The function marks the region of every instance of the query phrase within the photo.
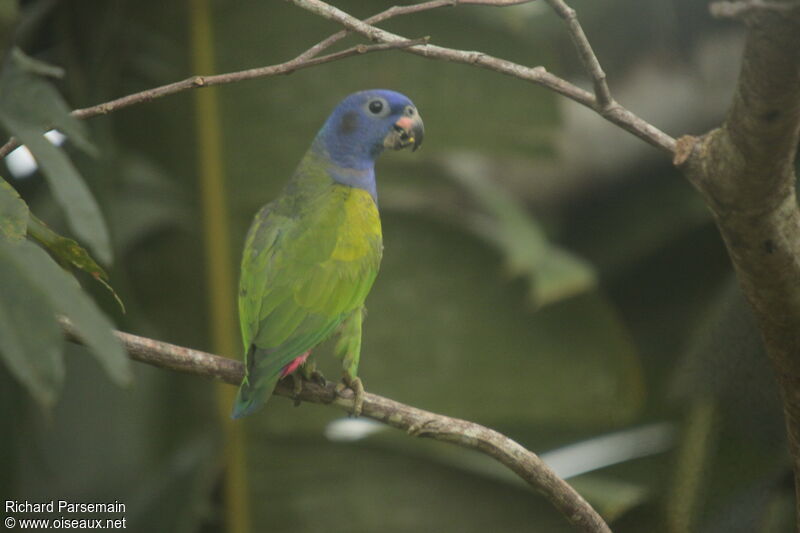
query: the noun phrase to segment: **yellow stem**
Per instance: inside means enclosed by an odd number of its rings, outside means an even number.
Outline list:
[[[234,275],[232,271],[228,212],[227,208],[220,132],[221,127],[216,90],[212,87],[195,92],[195,107],[198,150],[197,163],[202,205],[202,218],[206,255],[209,316],[213,351],[233,358],[238,350],[238,329],[234,319]],[[225,438],[224,457],[226,469],[224,497],[226,528],[230,533],[246,533],[250,531],[248,495],[245,473],[244,437],[241,424],[234,425],[229,416],[235,390],[218,383],[216,390],[220,419]],[[214,41],[209,0],[189,0],[191,39],[192,72],[211,75],[214,71]]]
[[[693,404],[688,413],[685,431],[678,454],[670,492],[668,496],[665,529],[671,533],[681,533],[695,530],[698,510],[702,504],[703,495],[702,491],[708,475],[709,464],[716,442],[717,430],[716,426],[717,408],[715,400],[709,399],[698,399]]]

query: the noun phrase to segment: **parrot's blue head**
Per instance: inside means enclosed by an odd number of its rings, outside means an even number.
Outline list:
[[[423,122],[413,103],[405,95],[389,90],[377,89],[354,93],[345,98],[334,110],[318,134],[315,143],[317,149],[325,153],[338,168],[332,174],[333,178],[341,183],[366,189],[375,197],[374,164],[376,159],[385,148],[398,150],[410,146],[415,150],[421,145],[424,133]]]

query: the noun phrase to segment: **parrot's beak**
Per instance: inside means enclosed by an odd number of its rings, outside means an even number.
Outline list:
[[[384,139],[384,147],[399,150],[411,146],[414,152],[422,143],[424,135],[424,125],[422,120],[417,112],[412,117],[404,115],[396,121],[391,130]]]

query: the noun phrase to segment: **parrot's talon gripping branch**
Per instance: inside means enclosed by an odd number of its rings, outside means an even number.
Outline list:
[[[312,369],[303,374],[303,377],[306,381],[315,383],[321,387],[325,387],[327,384],[327,380],[322,373],[321,373],[313,366]]]
[[[295,372],[290,375],[293,384],[292,387],[292,393],[293,405],[298,408],[302,402],[300,396],[302,393],[304,386],[303,382],[304,380],[303,376],[298,373],[300,372]]]
[[[353,394],[353,406],[350,414],[354,417],[358,417],[361,415],[363,408],[365,392],[361,379],[357,377],[352,378],[346,374],[345,374],[341,382],[338,383],[335,390],[338,396],[345,397],[342,393],[347,389],[351,390]]]
[[[326,387],[327,381],[323,375],[316,369],[316,364],[312,362],[308,362],[301,365],[295,372],[290,375],[293,383],[292,392],[292,397],[294,401],[294,406],[297,407],[302,403],[301,396],[305,387],[305,383],[314,383],[322,387]]]
[[[327,384],[327,381],[323,374],[318,371],[315,363],[309,361],[300,366],[298,371],[302,376],[305,381],[314,382],[323,387]]]

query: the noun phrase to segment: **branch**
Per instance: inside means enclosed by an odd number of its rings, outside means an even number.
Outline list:
[[[754,311],[781,390],[796,483],[800,488],[800,217],[795,190],[795,158],[800,137],[800,2],[785,2],[777,9],[778,2],[735,2],[726,7],[733,9],[747,7],[746,21],[747,31],[741,71],[732,105],[722,126],[698,138],[687,136],[679,140],[676,161],[688,179],[704,196],[714,216],[731,258],[740,284]],[[796,491],[798,513],[800,517],[800,491]]]
[[[594,86],[594,92],[597,104],[602,109],[607,109],[614,104],[606,80],[606,76],[577,18],[575,10],[571,8],[562,0],[547,0],[554,11],[566,21],[574,44],[587,71],[592,78]]]
[[[632,113],[611,99],[600,67],[573,12],[560,0],[550,2],[558,12],[567,18],[574,41],[581,52],[581,57],[589,66],[596,88],[599,92],[597,97],[591,93],[572,84],[563,79],[548,72],[542,66],[528,67],[479,52],[454,49],[428,44],[405,47],[404,51],[428,58],[469,64],[507,75],[545,87],[595,111],[606,119],[654,146],[672,154],[676,140]],[[290,0],[295,5],[329,20],[339,23],[347,29],[364,36],[372,41],[386,43],[408,41],[405,37],[378,28],[320,0]]]
[[[394,6],[384,11],[365,19],[364,22],[368,24],[375,24],[397,16],[405,15],[435,9],[442,7],[453,7],[460,4],[485,5],[500,7],[529,3],[535,0],[430,0],[430,1],[404,6]],[[322,51],[351,33],[347,30],[342,30],[332,35],[316,44],[298,56],[295,60],[312,58]]]
[[[320,53],[347,36],[351,32],[344,30],[334,34],[314,45],[293,59],[281,64],[210,76],[193,76],[180,81],[146,90],[93,106],[71,111],[72,116],[81,119],[107,114],[129,106],[150,101],[190,89],[200,88],[252,79],[291,73],[295,71],[359,54],[405,47],[426,43],[428,38],[399,41],[374,45],[358,45],[339,52],[317,57]],[[381,22],[394,17],[444,7],[451,7],[459,4],[486,5],[502,7],[527,3],[535,0],[432,0],[427,2],[405,6],[394,6],[369,18],[364,22],[371,23]],[[0,158],[4,158],[21,144],[12,136],[4,145],[0,146]]]
[[[366,19],[362,22],[323,2],[292,0],[297,5],[342,24],[346,29],[336,33],[314,45],[293,59],[280,64],[211,76],[193,76],[180,81],[136,93],[90,107],[74,110],[71,115],[83,119],[110,113],[123,108],[187,90],[294,72],[306,68],[359,54],[397,48],[431,58],[471,64],[543,86],[595,111],[608,120],[649,143],[667,152],[674,152],[675,140],[614,101],[607,86],[604,73],[572,9],[561,0],[547,0],[556,12],[566,20],[574,42],[594,84],[594,95],[546,71],[544,67],[527,67],[478,52],[469,52],[430,45],[426,46],[428,39],[407,39],[370,25],[395,17],[439,8],[461,5],[481,5],[503,7],[528,3],[534,0],[435,0],[404,6],[395,6]],[[339,52],[317,57],[320,53],[348,35],[352,31],[362,34],[374,41],[381,41],[376,45],[358,45]],[[0,158],[4,157],[20,145],[13,137],[0,148]]]
[[[190,89],[207,87],[266,77],[292,73],[299,70],[339,60],[357,55],[424,44],[428,41],[428,37],[368,45],[360,44],[341,51],[313,58],[308,55],[315,47],[291,60],[279,64],[222,74],[206,76],[197,75],[175,82],[135,93],[93,106],[72,110],[71,115],[76,118],[84,119],[113,112],[134,105],[150,101]],[[19,146],[19,142],[13,137],[0,148],[0,158],[4,157]],[[330,42],[325,47],[315,50],[315,54],[334,43]],[[323,45],[324,41],[315,46]]]
[[[554,473],[537,455],[500,433],[475,423],[422,410],[370,393],[365,393],[362,415],[395,428],[404,430],[411,436],[428,437],[478,451],[496,460],[509,468],[550,501],[579,531],[611,533],[608,526],[590,505],[568,484]],[[235,360],[192,349],[118,331],[114,333],[133,360],[170,370],[216,379],[229,384],[238,386],[244,375],[243,363]],[[280,381],[274,394],[310,403],[333,405],[351,413],[353,408],[353,393],[348,389],[337,395],[334,383],[328,382],[323,386],[312,382],[305,382],[302,391],[296,397],[289,382]],[[82,344],[81,338],[68,320],[60,319],[67,340]]]

